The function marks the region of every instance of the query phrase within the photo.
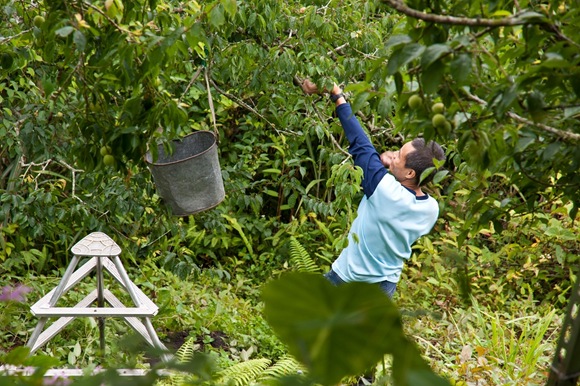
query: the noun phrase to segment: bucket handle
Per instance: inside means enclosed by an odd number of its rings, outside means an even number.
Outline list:
[[[219,132],[217,128],[215,110],[209,82],[209,70],[207,66],[204,67],[204,72],[205,80],[208,96],[208,101],[210,108],[212,121],[216,138],[217,143],[219,144]]]

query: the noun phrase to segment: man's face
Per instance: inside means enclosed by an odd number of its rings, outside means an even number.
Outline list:
[[[412,153],[415,149],[411,142],[408,142],[403,145],[399,151],[393,151],[395,152],[388,151],[381,154],[380,157],[382,162],[389,170],[392,175],[400,182],[401,182],[414,178],[414,171],[411,169],[405,167],[406,161],[408,154]]]

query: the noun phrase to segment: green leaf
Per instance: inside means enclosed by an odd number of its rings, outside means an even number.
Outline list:
[[[580,106],[572,106],[574,107],[569,107],[564,109],[564,116],[565,118],[578,117],[580,114]]]
[[[554,142],[545,147],[542,153],[542,159],[547,162],[552,161],[562,149],[562,144],[559,142]]]
[[[24,364],[27,358],[30,353],[30,348],[26,347],[16,347],[6,354],[3,358],[3,362],[6,364],[18,366]]]
[[[122,20],[124,8],[124,4],[123,4],[122,0],[113,0],[113,1],[106,3],[105,2],[106,13],[110,18],[115,19],[119,22]]]
[[[74,28],[70,26],[66,26],[61,28],[54,32],[58,36],[65,37],[71,34],[74,30]]]
[[[573,231],[569,229],[563,227],[562,223],[555,219],[551,219],[549,226],[545,229],[544,234],[549,237],[553,237],[560,240],[568,241],[572,241],[577,240],[577,237]]]
[[[545,110],[545,106],[544,95],[540,92],[534,91],[529,93],[526,99],[526,103],[528,108],[528,111],[534,121],[541,121],[546,114]]]
[[[395,48],[402,45],[407,45],[413,41],[408,35],[393,35],[385,44],[385,48]]]
[[[528,146],[537,141],[537,137],[535,136],[523,136],[518,139],[518,141],[514,150],[515,153],[519,153],[524,151]]]
[[[425,69],[429,67],[443,56],[451,52],[451,48],[445,44],[434,44],[429,46],[425,49],[421,59],[421,66]]]
[[[387,66],[387,74],[392,75],[399,71],[399,69],[420,56],[424,52],[425,48],[424,46],[416,43],[412,43],[407,45],[406,45],[401,49],[394,52],[389,59]]]
[[[386,96],[381,98],[377,107],[377,113],[384,118],[388,118],[392,116],[393,112],[393,101],[391,97],[392,96]]]
[[[546,59],[541,62],[540,65],[541,67],[550,68],[567,68],[572,66],[572,64],[561,56],[560,54],[554,53],[546,53]]]
[[[501,117],[505,112],[517,98],[517,85],[511,85],[510,87],[505,89],[501,96],[499,102],[496,107],[496,114]]]
[[[265,173],[269,173],[276,174],[280,175],[281,174],[281,170],[276,168],[267,168],[269,169],[265,169],[261,172]]]
[[[263,288],[262,297],[265,303],[264,315],[281,340],[288,345],[289,352],[306,366],[314,380],[325,385],[336,384],[343,376],[359,374],[377,363],[386,354],[400,351],[403,347],[404,338],[399,314],[395,306],[377,285],[362,283],[350,283],[336,287],[321,275],[302,273],[289,273],[276,280],[267,283]]]
[[[43,373],[48,369],[56,367],[61,364],[58,359],[47,355],[42,355],[37,354],[30,356],[28,356],[24,363],[25,365],[30,366],[37,368],[37,373]]]
[[[578,74],[574,74],[571,79],[569,79],[570,84],[576,96],[576,97],[580,98],[580,77]]]
[[[356,94],[356,95],[352,103],[352,109],[353,111],[357,111],[361,109],[369,98],[371,94],[368,92],[361,92],[363,93]]]
[[[523,20],[527,22],[543,22],[548,21],[548,18],[543,14],[538,13],[536,12],[528,11],[518,15],[518,19]]]
[[[513,15],[508,11],[506,10],[499,10],[494,12],[493,12],[491,16],[493,17],[500,18],[509,17]]]
[[[43,78],[41,81],[42,87],[44,91],[45,95],[49,96],[50,95],[56,90],[57,86],[55,82],[52,79],[48,78]]]
[[[324,179],[318,179],[310,181],[310,182],[305,189],[305,193],[308,194],[312,188],[318,184],[319,184],[325,181]]]
[[[423,86],[424,91],[428,94],[435,93],[442,81],[444,75],[445,69],[443,62],[437,61],[427,68],[423,68],[421,75],[421,82]]]
[[[570,218],[575,219],[577,215],[579,210],[579,206],[577,202],[574,202],[573,205],[572,209],[571,209],[569,214]]]
[[[422,172],[420,178],[420,184],[427,178],[432,174],[433,174],[436,169],[434,168],[436,167],[429,167]]]
[[[225,23],[225,18],[221,4],[216,4],[212,9],[209,15],[209,19],[211,24],[215,27],[219,27]]]
[[[85,36],[80,30],[76,30],[73,35],[73,40],[76,46],[78,51],[83,52],[85,51],[87,41]]]
[[[462,53],[449,63],[450,67],[450,71],[451,75],[456,82],[461,85],[465,83],[468,79],[472,69],[471,68],[472,62],[471,55]]]
[[[440,183],[448,174],[450,172],[447,170],[441,170],[437,172],[433,178],[433,183],[436,184]]]
[[[221,0],[221,3],[225,10],[231,17],[235,16],[237,9],[237,4],[236,0]]]
[[[400,72],[396,72],[394,75],[394,80],[398,96],[399,95],[401,95],[404,90],[404,83],[402,75]]]
[[[447,380],[443,378],[438,376],[430,370],[424,369],[414,369],[408,372],[406,384],[410,386],[449,386],[450,384]]]

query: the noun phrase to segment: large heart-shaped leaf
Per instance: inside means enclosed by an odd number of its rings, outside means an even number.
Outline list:
[[[380,361],[384,354],[396,352],[405,341],[402,331],[400,314],[390,300],[377,285],[362,283],[350,283],[337,287],[330,284],[323,276],[303,273],[290,273],[267,284],[263,289],[262,295],[265,302],[265,317],[281,340],[288,345],[289,352],[309,369],[309,373],[315,381],[325,385],[336,384],[343,376],[360,374]]]

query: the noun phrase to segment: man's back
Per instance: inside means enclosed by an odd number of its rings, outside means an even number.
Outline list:
[[[378,282],[387,280],[396,284],[399,280],[404,261],[411,256],[411,246],[419,237],[428,233],[434,225],[437,219],[439,210],[437,202],[431,197],[427,195],[419,197],[404,187],[390,174],[385,174],[370,197],[364,196],[359,206],[357,216],[352,225],[349,234],[349,244],[342,252],[333,265],[333,269],[346,281]]]

